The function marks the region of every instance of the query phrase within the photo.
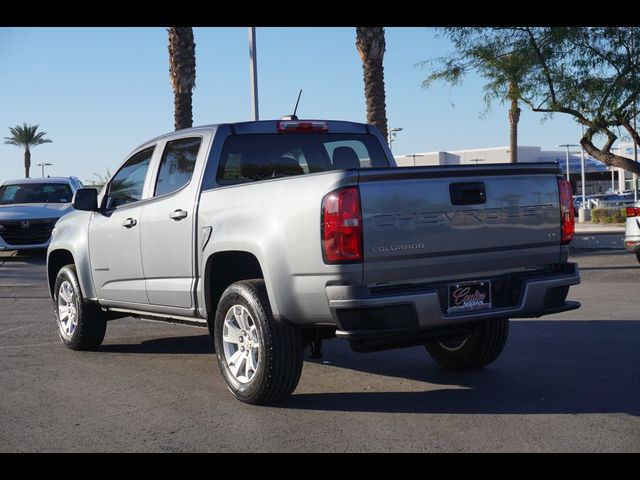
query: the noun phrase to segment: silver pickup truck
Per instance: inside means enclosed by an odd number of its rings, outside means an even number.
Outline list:
[[[383,137],[374,126],[348,122],[294,119],[213,125],[177,131],[148,141],[134,151],[102,190],[82,189],[74,195],[74,210],[57,222],[48,251],[48,280],[61,341],[73,350],[96,349],[104,339],[107,320],[127,316],[205,326],[211,334],[222,375],[232,393],[241,401],[263,405],[286,399],[296,387],[301,374],[305,347],[318,358],[324,338],[346,338],[354,351],[365,352],[423,344],[436,363],[451,369],[477,369],[498,358],[508,336],[508,318],[533,317],[579,308],[579,303],[565,300],[570,286],[580,282],[577,264],[567,262],[574,218],[571,190],[554,163],[397,168]]]

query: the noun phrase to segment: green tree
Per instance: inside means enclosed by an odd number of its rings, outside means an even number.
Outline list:
[[[509,46],[504,44],[504,39],[492,34],[489,29],[469,28],[444,28],[444,34],[452,43],[455,51],[448,56],[437,59],[433,62],[422,62],[423,65],[428,63],[435,64],[431,73],[423,83],[423,87],[427,88],[431,86],[433,82],[441,80],[458,86],[466,74],[473,70],[487,80],[484,99],[488,110],[493,100],[497,100],[501,103],[509,102],[508,118],[509,124],[510,161],[516,164],[518,147],[518,125],[521,111],[520,106],[520,86],[523,81],[530,63],[527,52],[518,52],[510,51]]]
[[[192,92],[195,87],[196,74],[195,51],[195,45],[193,31],[191,27],[168,27],[169,47],[170,77],[174,95],[174,126],[176,130],[192,127],[193,120],[192,111]]]
[[[16,145],[24,148],[24,158],[25,178],[29,178],[31,162],[31,156],[30,147],[52,142],[52,140],[44,138],[47,132],[37,132],[39,125],[28,125],[24,122],[22,126],[18,125],[9,128],[11,135],[10,137],[5,137],[5,144]]]
[[[612,152],[612,146],[622,132],[626,132],[636,143],[640,143],[638,131],[632,127],[632,122],[637,113],[635,106],[640,94],[640,27],[515,27],[485,28],[471,27],[446,30],[446,35],[457,45],[465,45],[469,48],[487,46],[488,61],[496,61],[516,55],[521,63],[522,75],[518,84],[517,98],[533,111],[551,115],[557,113],[570,115],[585,128],[580,143],[588,154],[606,164],[640,174],[640,166],[632,160]],[[451,70],[445,79],[459,77],[469,69],[469,63],[453,62],[453,57],[449,57]],[[598,147],[595,139],[603,139]],[[480,62],[481,68],[488,62]]]
[[[384,27],[356,27],[356,46],[362,62],[363,68],[365,92],[365,96],[367,111],[367,122],[376,126],[387,139],[387,128],[386,105],[383,60],[386,45],[385,38]]]

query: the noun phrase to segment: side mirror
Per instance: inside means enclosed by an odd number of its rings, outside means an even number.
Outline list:
[[[73,207],[77,210],[88,211],[97,211],[98,207],[97,200],[97,190],[93,188],[84,188],[77,190],[73,198],[72,203]]]

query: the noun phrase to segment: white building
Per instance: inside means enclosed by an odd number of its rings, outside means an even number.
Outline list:
[[[462,150],[426,152],[404,155],[395,155],[394,157],[398,166],[458,165],[467,164],[510,163],[510,146],[497,147]],[[587,194],[602,193],[609,191],[624,191],[632,188],[631,174],[621,169],[612,169],[585,153],[585,170],[587,177]],[[566,150],[543,150],[538,146],[518,146],[518,162],[556,161],[565,175],[567,170]],[[581,156],[579,147],[575,147],[570,151],[569,160],[569,175],[575,193],[581,192]],[[616,153],[633,158],[633,143],[620,144]]]
[[[510,160],[510,147],[504,146],[502,147],[497,147],[463,150],[458,150],[447,152],[442,151],[418,153],[414,154],[394,156],[398,166],[413,166],[415,161],[415,166],[428,165],[480,164],[483,163],[508,163]],[[554,161],[562,161],[566,159],[566,153],[563,151],[545,151],[537,146],[518,146],[518,162]],[[571,156],[579,160],[579,153]]]

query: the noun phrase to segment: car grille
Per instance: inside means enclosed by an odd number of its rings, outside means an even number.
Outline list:
[[[0,222],[0,236],[8,245],[24,245],[41,244],[47,242],[58,219],[40,219],[24,221],[4,221]]]

